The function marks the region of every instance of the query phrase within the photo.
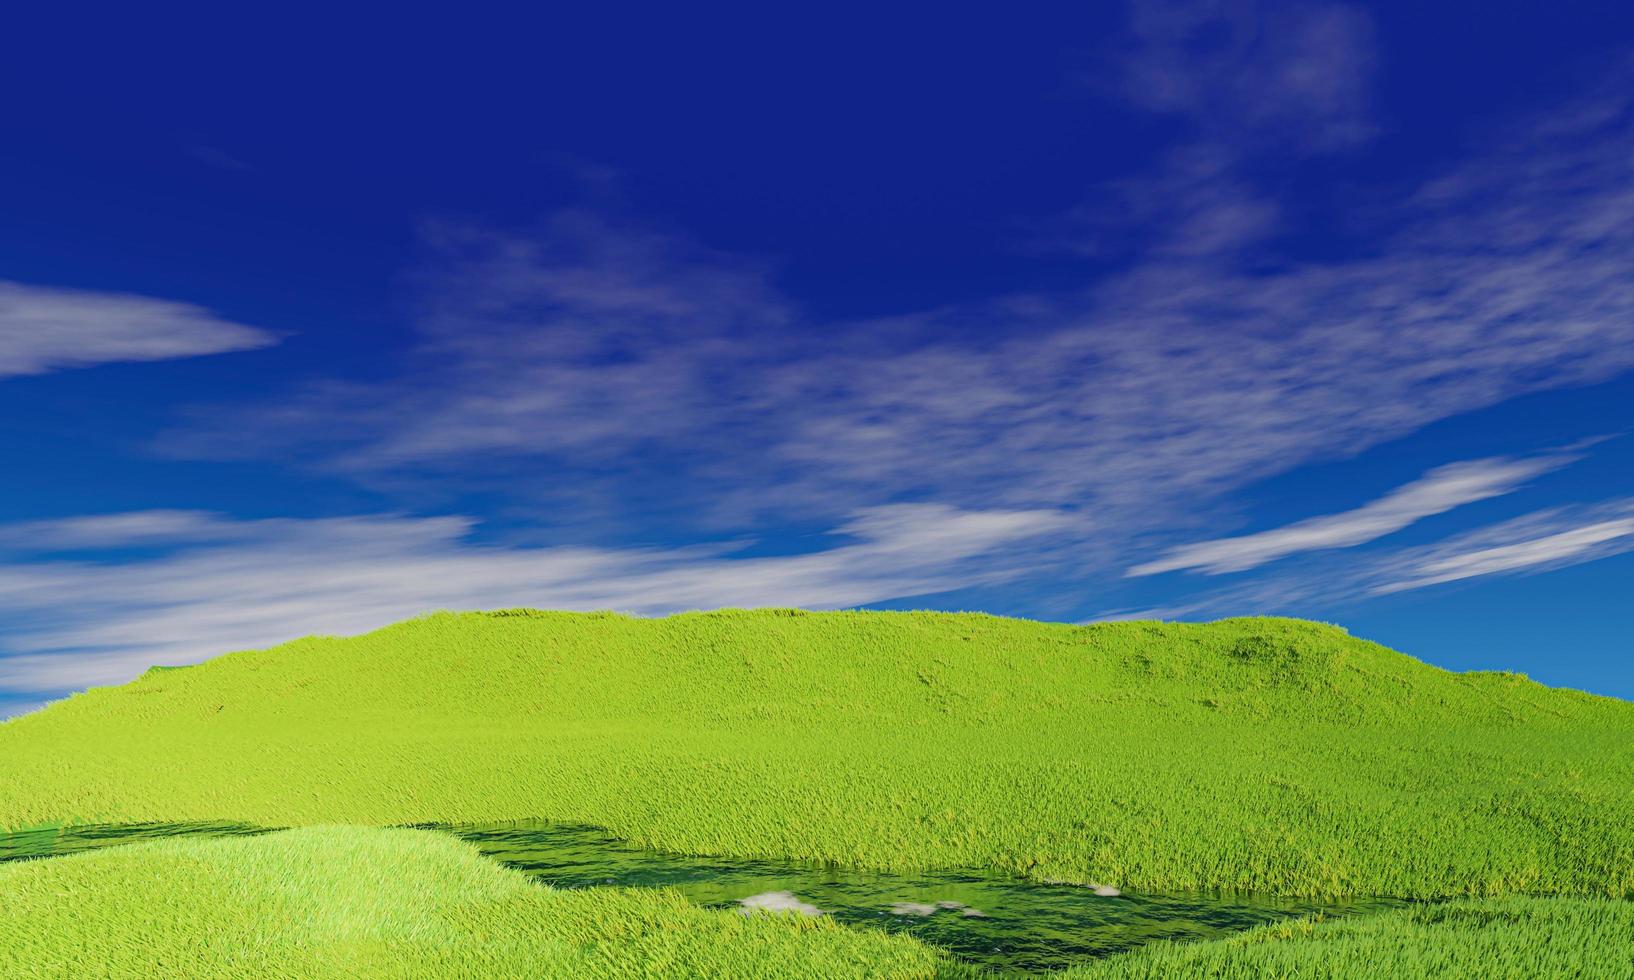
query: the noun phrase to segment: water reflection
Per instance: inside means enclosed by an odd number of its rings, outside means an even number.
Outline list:
[[[9,834],[0,834],[0,861],[57,856],[104,847],[172,837],[213,837],[253,835],[269,832],[272,828],[230,822],[201,822],[197,823],[151,823],[38,828]]]
[[[975,872],[883,873],[774,861],[687,857],[639,849],[590,827],[539,823],[444,828],[477,845],[485,854],[557,887],[575,888],[602,885],[676,888],[693,902],[710,907],[827,915],[842,923],[909,933],[984,967],[1027,972],[1057,969],[1155,941],[1213,939],[1250,927],[1308,913],[1346,914],[1400,904],[1384,900],[1325,902],[1236,894],[1104,894],[1112,889],[1034,883]]]

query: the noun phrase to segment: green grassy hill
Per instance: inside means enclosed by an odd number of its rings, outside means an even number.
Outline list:
[[[16,828],[55,822],[234,820],[270,825],[484,821],[537,817],[600,825],[641,844],[697,853],[822,859],[872,867],[974,866],[1144,890],[1239,888],[1295,894],[1377,894],[1419,898],[1527,893],[1623,897],[1634,893],[1634,704],[1540,686],[1514,674],[1451,674],[1324,625],[1254,618],[1199,625],[1127,623],[1074,627],[960,614],[761,611],[635,619],[614,615],[523,612],[429,616],[355,638],[312,638],[91,691],[0,726],[0,825]]]

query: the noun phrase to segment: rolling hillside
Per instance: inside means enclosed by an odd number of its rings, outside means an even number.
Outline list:
[[[1518,893],[1624,897],[1634,890],[1634,704],[1541,686],[1514,674],[1451,674],[1328,626],[1293,620],[1245,619],[1198,625],[1130,623],[1068,626],[964,614],[729,611],[654,618],[521,611],[431,615],[354,638],[309,638],[81,694],[0,726],[0,825],[16,828],[58,822],[236,820],[272,826],[338,822],[378,825],[544,818],[600,825],[636,842],[686,852],[817,859],[871,867],[981,866],[1041,878],[1110,883],[1129,890],[1246,889],[1305,895],[1480,896]]]

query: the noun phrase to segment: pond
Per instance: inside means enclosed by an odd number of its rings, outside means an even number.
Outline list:
[[[494,859],[556,887],[670,887],[699,905],[712,908],[828,916],[842,924],[911,934],[974,964],[1008,972],[1044,972],[1162,940],[1207,940],[1284,918],[1318,912],[1330,915],[1350,914],[1402,904],[1391,900],[1316,901],[1230,893],[1166,894],[1111,894],[1111,889],[1033,882],[977,871],[889,873],[784,861],[727,859],[669,854],[636,847],[594,827],[527,822],[486,825],[421,825],[461,836]],[[45,857],[158,837],[243,835],[266,832],[267,828],[228,823],[74,827],[0,836],[0,860]]]

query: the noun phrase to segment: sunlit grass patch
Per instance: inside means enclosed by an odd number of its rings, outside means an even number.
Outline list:
[[[839,928],[818,917],[764,914],[751,916],[698,909],[669,891],[607,889],[554,891],[483,858],[469,845],[431,831],[314,827],[250,838],[162,841],[0,867],[0,977],[261,977],[318,978],[739,976],[923,978],[966,974],[952,959],[908,938]]]

